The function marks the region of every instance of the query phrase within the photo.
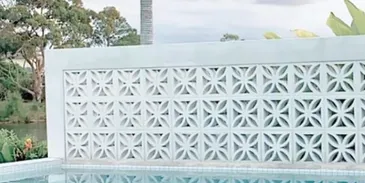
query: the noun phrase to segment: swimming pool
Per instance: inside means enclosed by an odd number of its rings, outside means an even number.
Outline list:
[[[57,170],[52,170],[52,172],[38,172],[29,177],[20,179],[16,175],[12,175],[6,178],[2,177],[0,181],[1,183],[5,182],[18,183],[365,183],[365,176],[345,176],[327,175],[323,176],[317,175],[306,175],[284,174],[276,174],[238,173],[215,173],[199,172],[159,171],[146,171],[104,170],[64,170],[61,169]]]

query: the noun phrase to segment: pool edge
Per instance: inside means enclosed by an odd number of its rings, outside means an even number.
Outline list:
[[[0,164],[0,182],[4,182],[11,181],[20,180],[36,176],[45,176],[50,173],[52,173],[56,171],[61,171],[62,163],[64,162],[60,159],[54,158],[46,158],[42,159],[39,159],[22,161],[16,162],[6,163]]]
[[[88,163],[80,164],[72,164],[62,164],[62,169],[69,170],[120,170],[147,171],[164,171],[187,172],[205,172],[244,173],[253,173],[266,174],[270,173],[283,174],[310,175],[330,175],[353,176],[365,176],[365,170],[361,169],[336,169],[336,166],[329,168],[319,167],[313,168],[309,167],[303,168],[290,168],[284,166],[272,167],[265,167],[253,166],[249,167],[221,166],[201,166],[197,165],[193,166],[189,166],[153,165],[146,165],[124,164],[92,164]],[[332,164],[327,166],[333,166]]]

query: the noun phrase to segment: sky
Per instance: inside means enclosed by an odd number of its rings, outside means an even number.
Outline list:
[[[154,43],[171,43],[194,42],[203,42],[218,41],[224,33],[231,33],[239,35],[242,39],[263,39],[263,34],[268,31],[272,31],[285,38],[295,37],[290,30],[295,29],[304,29],[314,32],[322,37],[328,37],[334,35],[326,25],[326,20],[331,11],[347,23],[351,23],[351,18],[347,10],[343,0],[153,0]],[[140,0],[84,0],[84,5],[88,8],[96,10],[100,10],[106,6],[115,6],[133,27],[139,30],[140,26]],[[355,5],[361,9],[365,10],[365,0],[351,0]]]

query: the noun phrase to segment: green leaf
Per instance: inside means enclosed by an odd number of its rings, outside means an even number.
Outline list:
[[[306,30],[300,29],[295,29],[290,31],[294,32],[297,37],[302,38],[308,38],[319,37],[314,33]]]
[[[40,158],[36,155],[38,154],[33,153],[26,153],[26,159],[28,160],[33,159],[37,159]]]
[[[45,141],[41,141],[39,142],[38,142],[36,147],[34,147],[31,151],[31,153],[34,153],[37,157],[38,158],[43,158],[47,157],[47,143]]]
[[[331,29],[333,33],[337,36],[341,36],[354,35],[354,33],[351,28],[350,26],[349,26],[345,23],[339,18],[335,16],[333,12],[331,12],[328,18],[326,23]]]
[[[268,39],[281,39],[276,33],[270,32],[266,32],[264,35],[265,38]]]
[[[351,15],[353,19],[353,23],[355,24],[358,31],[358,34],[363,35],[361,34],[365,34],[365,15],[364,11],[363,11],[358,8],[349,0],[344,0],[349,12]]]
[[[12,146],[7,142],[5,142],[1,150],[1,152],[5,161],[6,162],[10,162],[14,161],[14,147]]]
[[[0,163],[2,163],[6,162],[1,152],[0,154]]]
[[[353,20],[351,24],[351,29],[354,35],[358,35],[359,33],[356,25]]]

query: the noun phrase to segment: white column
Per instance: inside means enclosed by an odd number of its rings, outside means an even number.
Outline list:
[[[140,40],[142,45],[154,44],[153,43],[153,13],[152,0],[140,0],[140,21],[141,25]]]
[[[46,105],[47,127],[47,137],[48,153],[48,157],[53,158],[60,158],[65,160],[65,148],[66,144],[65,137],[64,103],[63,70],[64,64],[68,64],[64,60],[58,59],[56,54],[52,51],[48,50],[46,51],[45,66],[45,73]]]

